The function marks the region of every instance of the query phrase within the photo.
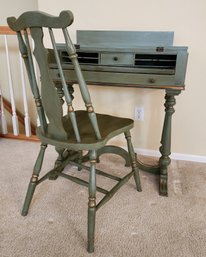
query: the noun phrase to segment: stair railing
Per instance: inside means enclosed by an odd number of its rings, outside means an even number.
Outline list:
[[[7,71],[7,74],[4,74],[4,80],[9,84],[5,85],[0,85],[0,136],[2,137],[20,139],[37,140],[35,133],[35,125],[31,122],[29,114],[28,97],[27,98],[26,84],[27,82],[25,78],[25,71],[22,58],[18,50],[18,44],[16,38],[16,49],[18,61],[19,64],[17,68],[20,69],[20,73],[22,90],[22,99],[24,111],[23,115],[20,111],[18,111],[15,100],[15,81],[16,81],[15,77],[15,72],[12,71],[12,67],[10,61],[10,56],[9,41],[10,37],[16,37],[16,33],[7,26],[0,26],[0,32],[1,42],[5,45],[0,46],[0,51],[4,51],[0,54],[5,57],[5,62],[0,62],[0,70],[2,65],[6,62],[6,68],[3,69]],[[11,114],[12,128],[13,133],[8,130],[8,125],[7,116],[9,116],[5,114],[5,110]],[[9,87],[9,94],[10,100],[6,99],[4,96],[4,87]],[[24,134],[19,132],[19,123],[23,124],[25,133]],[[0,71],[0,76],[2,75]]]

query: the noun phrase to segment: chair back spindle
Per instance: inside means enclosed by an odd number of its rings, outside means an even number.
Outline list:
[[[39,91],[36,78],[36,74],[34,68],[34,64],[33,62],[31,49],[27,31],[25,28],[23,32],[24,38],[23,40],[22,32],[21,31],[17,31],[17,35],[19,43],[19,47],[22,57],[24,61],[27,72],[28,78],[30,83],[30,87],[34,97],[36,106],[37,112],[41,127],[42,132],[45,133],[47,128],[46,119],[44,112],[42,108],[41,100]]]
[[[66,28],[64,28],[63,31],[64,36],[66,44],[66,49],[69,56],[74,66],[75,71],[77,76],[77,78],[81,93],[83,99],[91,122],[93,128],[97,139],[101,139],[101,135],[99,129],[95,112],[91,102],[91,100],[88,88],[83,77],[81,69],[79,65],[75,48],[71,40],[68,32]]]
[[[65,97],[66,102],[68,106],[68,110],[69,114],[73,127],[75,135],[77,142],[79,142],[81,141],[80,136],[76,119],[76,117],[73,106],[72,105],[72,98],[68,90],[68,89],[64,75],[62,68],[58,51],[56,45],[55,38],[53,32],[53,31],[50,27],[49,30],[51,41],[53,46],[54,52],[55,57],[62,84],[63,90]]]

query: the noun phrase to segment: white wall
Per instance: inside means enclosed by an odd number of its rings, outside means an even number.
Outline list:
[[[0,17],[0,25],[2,26],[7,25],[6,19],[10,16],[19,16],[22,12],[32,10],[37,10],[38,8],[37,0],[20,0],[16,1],[12,0],[7,0],[5,1],[1,0]]]

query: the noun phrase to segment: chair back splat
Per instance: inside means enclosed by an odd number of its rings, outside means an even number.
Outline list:
[[[19,18],[11,17],[7,19],[9,27],[17,33],[19,48],[25,64],[30,84],[31,90],[33,94],[40,124],[37,128],[37,134],[41,141],[41,145],[39,153],[33,169],[22,211],[23,216],[27,215],[29,208],[36,186],[47,179],[54,180],[60,176],[79,184],[88,187],[89,202],[88,203],[88,244],[87,248],[88,252],[94,252],[94,241],[95,219],[97,210],[102,206],[133,176],[134,178],[137,190],[141,191],[140,181],[136,158],[132,144],[130,131],[133,127],[134,123],[132,119],[119,117],[103,114],[95,114],[89,91],[84,79],[78,60],[75,48],[71,40],[67,28],[73,23],[73,15],[71,11],[62,11],[58,17],[54,16],[38,11],[30,11],[22,14]],[[67,53],[74,67],[82,98],[86,108],[83,110],[74,110],[73,105],[73,90],[72,85],[68,84],[63,71],[61,60],[56,44],[55,33],[56,28],[62,32]],[[116,154],[125,159],[127,166],[131,166],[131,172],[121,178],[95,168],[99,158],[103,153],[109,153]],[[39,177],[46,149],[48,144],[54,146],[57,153],[57,158],[54,163],[54,168],[40,178]],[[86,181],[63,172],[68,163],[79,168],[78,170],[84,169],[89,171],[89,179]],[[118,146],[105,145],[110,139],[123,133],[125,135],[128,152]],[[96,175],[104,176],[117,182],[109,191],[96,185]],[[49,60],[51,52],[62,84],[58,85],[52,79],[51,68],[49,64]],[[48,29],[48,36],[51,42],[52,49],[48,49],[44,44],[45,30]],[[40,83],[35,68],[34,59],[35,58],[39,68],[40,76]],[[101,192],[103,196],[97,203],[96,198],[96,191]],[[67,103],[67,113],[64,115],[62,103]],[[88,161],[91,162],[89,166],[83,163]],[[27,35],[31,35],[33,44]]]

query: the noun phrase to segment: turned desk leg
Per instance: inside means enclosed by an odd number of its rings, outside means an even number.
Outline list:
[[[175,97],[177,95],[181,92],[177,90],[166,90],[165,101],[165,105],[164,103],[165,109],[165,116],[162,134],[160,150],[161,156],[159,160],[160,174],[160,195],[167,196],[168,194],[168,188],[167,184],[168,180],[168,167],[171,161],[170,157],[169,156],[171,153],[171,134],[172,116],[175,111],[174,108],[173,108],[176,102]]]

